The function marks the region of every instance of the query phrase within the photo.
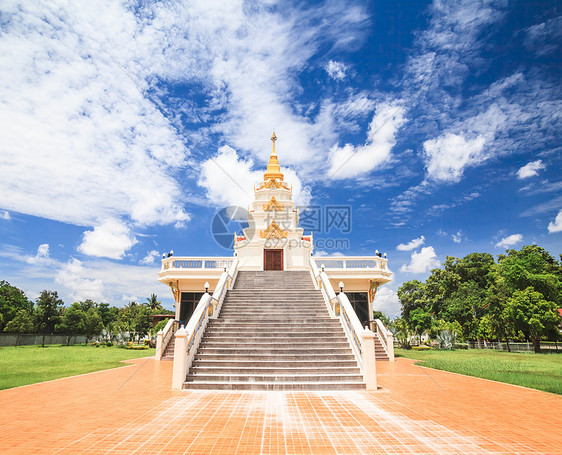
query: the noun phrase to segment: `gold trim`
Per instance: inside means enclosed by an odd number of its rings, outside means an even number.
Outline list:
[[[287,230],[283,230],[279,227],[275,221],[272,221],[268,228],[264,230],[260,230],[260,237],[269,239],[276,238],[287,238],[288,232]]]
[[[269,189],[275,188],[279,188],[278,189],[283,187],[282,183],[278,181],[275,179],[271,179],[267,181],[264,186]]]
[[[280,204],[273,195],[271,199],[267,204],[263,204],[263,210],[265,211],[269,211],[274,210],[283,211],[285,207],[284,204]]]
[[[371,279],[369,282],[369,301],[370,303],[373,302],[377,292],[378,288],[380,284],[379,282],[373,282]]]

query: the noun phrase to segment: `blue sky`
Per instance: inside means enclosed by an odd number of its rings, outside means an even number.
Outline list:
[[[161,253],[173,249],[176,255],[231,255],[212,239],[210,220],[221,207],[248,204],[253,185],[263,173],[271,149],[270,134],[275,127],[279,159],[300,206],[349,207],[352,215],[351,232],[321,229],[314,238],[325,243],[318,254],[371,255],[376,249],[387,253],[395,281],[380,289],[375,307],[393,315],[400,311],[395,292],[404,280],[423,279],[449,255],[461,257],[473,251],[499,253],[536,242],[558,257],[562,242],[561,113],[562,11],[557,2],[441,1],[218,2],[213,1],[167,2],[73,2],[3,1],[0,18],[0,278],[24,289],[34,299],[42,289],[57,289],[68,305],[75,299],[91,298],[119,305],[156,293],[171,307],[171,294],[156,279]],[[326,248],[327,240],[339,240],[339,247]]]

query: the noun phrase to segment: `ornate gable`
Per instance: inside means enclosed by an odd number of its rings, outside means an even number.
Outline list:
[[[271,200],[266,204],[263,205],[263,210],[266,211],[273,211],[271,210],[283,211],[285,207],[284,204],[280,204],[276,199],[275,196],[272,196]]]
[[[283,230],[279,227],[275,221],[272,221],[270,225],[264,230],[260,230],[260,237],[270,239],[276,238],[278,239],[283,238],[287,238],[288,232],[287,230]]]
[[[265,184],[265,188],[271,189],[274,188],[281,188],[283,187],[282,183],[278,181],[275,179],[269,179]]]

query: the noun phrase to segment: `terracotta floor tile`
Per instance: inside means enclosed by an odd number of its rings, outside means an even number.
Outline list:
[[[0,453],[13,454],[220,454],[436,454],[498,454],[531,453],[562,454],[562,397],[532,390],[414,366],[406,359],[377,363],[380,387],[377,392],[254,392],[170,391],[172,363],[140,358],[129,366],[0,392]]]

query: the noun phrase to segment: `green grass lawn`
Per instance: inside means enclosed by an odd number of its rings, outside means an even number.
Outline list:
[[[129,350],[116,347],[108,347],[47,345],[43,348],[35,346],[0,347],[0,390],[85,373],[118,367],[125,365],[120,361],[124,360],[154,355],[155,349],[139,350]]]
[[[527,387],[562,395],[562,355],[553,353],[538,354],[530,353],[513,353],[491,350],[456,350],[452,351],[440,350],[420,351],[396,349],[396,355],[421,361],[416,364],[433,368]]]

